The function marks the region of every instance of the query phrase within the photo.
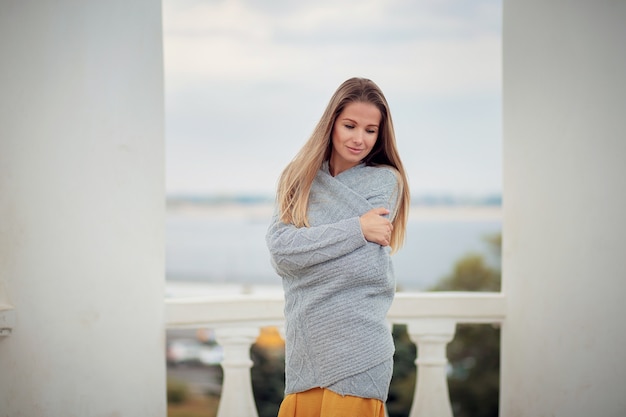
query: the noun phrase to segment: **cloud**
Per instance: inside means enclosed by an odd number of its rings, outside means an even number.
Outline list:
[[[406,2],[369,1],[347,3],[307,2],[282,13],[274,13],[249,7],[239,1],[225,1],[198,3],[185,7],[166,1],[164,48],[166,56],[165,66],[168,77],[168,88],[175,90],[214,80],[272,82],[297,82],[304,78],[321,85],[331,78],[335,83],[349,74],[365,71],[373,78],[385,80],[401,80],[401,87],[409,94],[445,94],[499,88],[500,37],[498,32],[479,22],[444,13],[434,2],[417,2],[407,11]],[[472,12],[480,17],[484,13]]]
[[[373,79],[384,91],[391,105],[403,159],[412,180],[411,189],[492,192],[500,189],[501,4],[501,0],[363,0],[333,1],[275,0],[271,2],[248,0],[163,0],[166,91],[166,120],[168,147],[168,191],[272,191],[280,171],[307,138],[331,95],[340,82],[352,76],[363,76]]]

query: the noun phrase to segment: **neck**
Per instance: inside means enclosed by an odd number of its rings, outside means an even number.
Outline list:
[[[335,160],[334,162],[332,157],[332,155],[329,161],[329,170],[330,174],[334,177],[347,170],[354,167],[354,166],[358,165],[358,163],[345,165],[337,164]]]

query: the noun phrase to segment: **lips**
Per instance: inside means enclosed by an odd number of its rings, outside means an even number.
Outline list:
[[[352,153],[358,154],[358,153],[362,152],[362,149],[353,148],[351,147],[347,147],[348,150]]]

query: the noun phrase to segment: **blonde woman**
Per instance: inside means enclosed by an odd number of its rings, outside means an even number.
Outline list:
[[[385,318],[395,293],[395,282],[390,256],[403,244],[410,200],[406,175],[397,151],[394,130],[388,104],[380,88],[369,79],[353,78],[342,83],[334,94],[308,141],[280,176],[277,193],[277,209],[266,236],[272,264],[282,278],[285,296],[286,382],[285,396],[278,417],[337,417],[341,416],[382,417],[392,374],[394,347],[392,336]]]

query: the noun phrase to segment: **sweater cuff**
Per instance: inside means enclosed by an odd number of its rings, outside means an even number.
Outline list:
[[[366,244],[367,242],[361,227],[360,219],[359,217],[355,217],[349,220],[354,223],[354,224],[350,226],[350,230],[354,230],[355,235],[359,237],[360,237],[360,242],[361,244],[355,247],[355,249]]]

